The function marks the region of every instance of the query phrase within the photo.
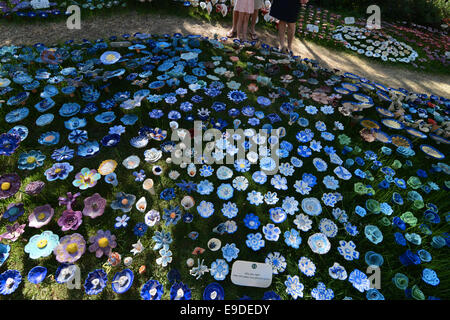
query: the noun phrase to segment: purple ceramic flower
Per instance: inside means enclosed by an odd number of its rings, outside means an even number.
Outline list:
[[[106,205],[106,199],[102,198],[100,194],[96,193],[95,194],[88,198],[84,199],[84,207],[83,212],[82,210],[83,215],[88,216],[91,218],[95,218],[102,215],[104,212]]]
[[[50,222],[54,214],[54,210],[49,204],[45,204],[47,205],[36,207],[34,210],[28,217],[29,222],[28,226],[36,228],[40,228]]]
[[[35,196],[41,192],[45,185],[46,184],[42,181],[32,181],[34,182],[30,182],[25,188],[25,192],[29,195]]]
[[[74,211],[70,209],[66,209],[62,214],[58,221],[58,225],[61,226],[63,232],[64,231],[73,230],[77,230],[80,225],[81,225],[82,221],[82,215],[81,211]]]
[[[116,240],[115,242],[116,237],[108,230],[107,231],[99,230],[95,236],[90,237],[89,242],[92,244],[88,247],[90,252],[95,252],[96,257],[99,258],[103,256],[104,255],[109,256],[110,252],[111,254],[111,249],[115,248],[117,245]]]
[[[80,196],[80,193],[78,193],[72,194],[71,192],[67,192],[67,197],[59,197],[59,205],[61,206],[65,205],[67,208],[67,210],[72,210],[72,206],[76,199],[76,198]]]
[[[6,239],[4,240],[16,241],[24,231],[26,224],[24,224],[20,225],[20,224],[16,222],[15,224],[6,226],[6,232],[0,235],[0,241]]]
[[[21,184],[20,176],[15,173],[9,173],[11,174],[7,174],[0,176],[0,199],[5,199],[13,196],[19,191]]]
[[[65,236],[61,238],[59,244],[55,248],[53,252],[56,256],[56,260],[62,263],[73,263],[77,261],[84,253],[86,249],[86,242],[81,234],[75,233],[74,234]]]

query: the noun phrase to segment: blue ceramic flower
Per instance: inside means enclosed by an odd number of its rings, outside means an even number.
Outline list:
[[[298,249],[302,241],[300,234],[297,230],[292,228],[290,231],[287,231],[284,233],[285,243],[289,246],[295,249]]]
[[[220,199],[225,200],[231,199],[233,196],[234,190],[231,184],[221,184],[217,189],[217,194]]]
[[[210,270],[210,274],[215,278],[213,279],[220,281],[225,279],[229,272],[229,267],[225,260],[221,259],[215,259],[217,260],[212,263]]]
[[[140,237],[144,236],[148,228],[148,226],[144,223],[141,222],[137,223],[133,229],[133,232],[136,236]]]
[[[214,207],[213,203],[202,200],[198,206],[197,205],[197,210],[200,216],[204,218],[209,218],[214,212]]]
[[[208,284],[204,290],[203,295],[203,300],[224,300],[224,297],[225,293],[223,287],[219,284],[215,282]]]
[[[51,131],[49,132],[44,133],[39,137],[38,142],[42,145],[54,145],[58,144],[60,138],[60,134],[59,133],[54,131]]]
[[[118,192],[116,195],[116,200],[111,203],[111,208],[114,210],[120,210],[125,213],[130,212],[134,203],[136,199],[136,196],[132,194],[127,194],[123,192]]]
[[[42,166],[46,157],[41,151],[31,150],[31,151],[20,154],[18,162],[18,168],[22,170],[33,170],[34,168]]]
[[[230,244],[227,244],[221,248],[223,255],[224,259],[229,262],[230,262],[238,257],[239,250],[234,243]]]
[[[20,284],[22,280],[22,276],[18,270],[8,270],[0,274],[0,294],[3,295],[7,295],[11,294],[17,289]]]
[[[30,283],[37,284],[41,283],[45,278],[47,274],[47,268],[40,266],[36,266],[29,271],[27,278]]]
[[[8,156],[12,155],[19,146],[20,140],[21,142],[20,136],[8,133],[3,133],[1,134],[0,135],[0,155],[3,155]]]
[[[250,213],[246,215],[244,219],[244,223],[247,228],[254,230],[258,229],[258,228],[260,225],[259,217],[252,213]]]
[[[348,280],[358,291],[362,292],[366,291],[370,289],[370,281],[365,273],[357,269],[354,269],[350,274],[348,278]]]
[[[229,203],[224,203],[222,210],[221,210],[224,216],[230,219],[234,218],[237,214],[238,213],[238,209],[236,204],[231,202],[227,202]]]
[[[274,252],[268,254],[265,260],[265,263],[270,264],[272,267],[272,273],[276,275],[285,271],[287,265],[285,257],[280,254],[280,252]]]
[[[273,224],[267,224],[262,228],[265,238],[266,239],[270,241],[278,241],[281,231],[279,227],[277,227]]]
[[[89,273],[84,283],[85,293],[89,295],[96,295],[102,292],[105,287],[106,287],[107,281],[107,273],[102,269],[97,269]]]
[[[119,294],[121,294],[129,290],[133,284],[134,276],[133,272],[129,269],[125,269],[121,271],[116,273],[113,278],[112,283],[111,283],[113,291]]]
[[[170,299],[173,300],[190,300],[191,298],[191,290],[187,285],[182,283],[183,282],[178,282],[173,284],[170,290]]]
[[[0,268],[4,263],[7,259],[8,259],[10,250],[10,245],[5,244],[1,243],[0,244]]]
[[[8,219],[9,222],[13,222],[15,221],[24,214],[24,204],[22,203],[12,203],[8,205],[6,211],[3,213],[2,218],[4,219]]]
[[[160,300],[164,292],[163,286],[159,281],[150,279],[143,286],[140,292],[140,296],[145,300]]]
[[[254,233],[247,234],[247,238],[246,243],[247,247],[251,248],[252,250],[257,251],[261,249],[265,245],[265,241],[262,238],[262,234],[258,232],[259,233],[252,234]]]
[[[339,264],[340,263],[335,262],[332,267],[328,268],[330,277],[334,279],[345,280],[347,277],[347,273],[344,267]]]
[[[166,226],[171,225],[171,224],[176,225],[177,223],[181,218],[181,211],[178,205],[174,207],[172,206],[168,208],[164,208],[164,211],[163,218],[166,222]]]
[[[313,288],[311,292],[311,296],[317,300],[332,300],[334,297],[334,293],[332,289],[327,289],[324,283],[323,282],[319,282],[316,288]]]
[[[50,231],[45,231],[40,234],[36,234],[30,238],[27,244],[24,248],[24,251],[29,254],[30,259],[36,259],[49,256],[58,245],[59,243],[59,236]]]
[[[78,146],[77,155],[79,155],[81,157],[86,158],[95,156],[100,150],[99,143],[96,141],[90,141]]]
[[[289,275],[284,283],[286,287],[286,291],[293,299],[297,299],[299,297],[303,297],[303,292],[304,286],[300,281],[299,277],[297,275],[293,276]]]

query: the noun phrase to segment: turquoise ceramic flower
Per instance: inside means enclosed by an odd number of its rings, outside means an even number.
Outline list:
[[[32,151],[22,153],[19,157],[18,164],[18,168],[22,170],[32,170],[43,165],[44,161],[46,157],[41,151],[37,150],[30,150]]]
[[[24,249],[25,252],[28,253],[31,259],[36,259],[49,256],[53,251],[55,247],[59,244],[59,236],[55,234],[51,231],[44,231],[43,233],[32,236]]]

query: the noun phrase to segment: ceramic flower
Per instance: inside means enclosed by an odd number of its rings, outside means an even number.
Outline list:
[[[5,199],[11,197],[16,194],[19,190],[21,185],[21,181],[19,176],[15,173],[10,173],[12,174],[7,174],[0,176],[0,200]]]
[[[11,294],[17,289],[20,284],[22,280],[22,276],[18,270],[8,270],[0,274],[0,294],[3,295],[7,295]]]
[[[48,181],[54,181],[58,179],[63,180],[64,180],[68,177],[69,173],[73,171],[74,167],[67,162],[63,162],[61,163],[57,163],[53,164],[51,168],[47,169],[44,173]]]
[[[2,218],[4,219],[8,219],[9,222],[14,222],[24,214],[24,204],[22,203],[11,203],[6,207],[6,211],[4,212],[3,213]]]
[[[55,247],[59,244],[59,235],[54,234],[50,231],[44,231],[43,233],[32,236],[29,240],[27,244],[24,248],[24,251],[29,254],[30,259],[36,259],[49,256],[53,251]]]
[[[88,216],[93,219],[102,215],[104,212],[106,205],[106,199],[102,198],[100,194],[96,193],[91,196],[84,199],[84,207],[82,211],[82,212],[84,216]]]
[[[160,300],[164,292],[163,286],[156,280],[148,280],[143,286],[140,293],[141,297],[145,300]]]
[[[84,283],[85,293],[89,295],[96,295],[102,292],[105,287],[106,287],[107,281],[107,276],[106,272],[102,269],[97,269],[89,273]]]
[[[22,225],[17,222],[12,225],[6,225],[6,232],[2,234],[0,234],[0,240],[4,240],[3,239],[12,241],[13,242],[17,240],[24,231],[26,224],[22,224]]]
[[[48,203],[47,205],[41,206],[36,207],[31,214],[30,214],[28,218],[29,222],[28,226],[35,228],[40,228],[50,222],[54,214],[54,210]]]
[[[75,175],[75,180],[71,183],[76,187],[77,187],[82,190],[93,187],[96,185],[98,180],[101,179],[101,175],[94,169],[91,170],[87,168],[83,168],[80,172]]]
[[[80,259],[84,253],[86,249],[86,242],[81,234],[75,233],[74,234],[68,235],[61,238],[59,244],[54,248],[53,252],[56,256],[56,260],[62,263],[73,263]]]
[[[59,226],[61,227],[62,231],[74,230],[78,229],[82,222],[82,213],[79,211],[74,211],[70,209],[63,211],[62,215],[61,216],[57,221]]]
[[[136,196],[131,194],[127,194],[123,192],[118,192],[116,195],[116,200],[111,203],[111,208],[114,210],[120,210],[125,213],[130,212],[136,199]]]
[[[89,238],[89,242],[92,244],[88,247],[90,252],[95,252],[96,257],[99,258],[104,255],[108,256],[111,252],[111,250],[117,246],[116,239],[115,235],[112,235],[110,231],[99,230],[96,235]]]
[[[22,170],[32,170],[43,165],[44,161],[46,157],[42,152],[34,150],[29,151],[31,152],[26,152],[21,154],[19,157],[18,164],[18,168]]]

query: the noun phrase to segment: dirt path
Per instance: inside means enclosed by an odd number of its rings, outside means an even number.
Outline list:
[[[82,19],[81,30],[67,30],[65,21],[27,24],[10,24],[0,21],[0,46],[15,44],[30,45],[40,42],[47,44],[54,44],[71,39],[78,40],[85,39],[94,40],[100,38],[106,38],[112,35],[120,35],[124,33],[134,34],[136,32],[142,32],[160,34],[178,32],[184,34],[200,34],[211,37],[215,34],[225,35],[230,25],[222,25],[218,23],[210,23],[190,18],[182,19],[178,17],[173,17],[139,13],[127,11],[113,16],[99,16]],[[400,87],[420,93],[435,94],[446,97],[450,97],[450,76],[438,75],[417,72],[394,66],[385,65],[342,52],[335,51],[301,39],[296,39],[293,47],[296,54],[319,61],[323,66],[357,74],[377,82],[396,88]],[[260,38],[265,42],[273,45],[277,43],[275,34],[259,29]]]

